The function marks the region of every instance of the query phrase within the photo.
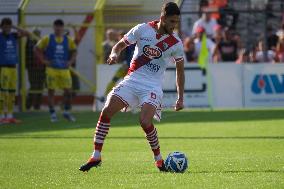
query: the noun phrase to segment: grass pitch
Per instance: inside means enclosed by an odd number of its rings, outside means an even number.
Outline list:
[[[189,159],[189,168],[184,174],[160,173],[154,166],[151,152],[142,130],[138,124],[138,116],[130,113],[118,114],[112,121],[112,125],[103,150],[103,165],[99,168],[93,169],[87,173],[83,173],[78,170],[79,166],[87,160],[93,148],[92,139],[98,116],[98,113],[86,112],[75,113],[78,122],[70,123],[62,119],[58,123],[50,124],[48,113],[27,113],[17,115],[24,121],[20,125],[0,125],[0,188],[132,188],[230,188],[284,188],[284,110],[248,110],[246,111],[183,111],[178,113],[170,111],[164,113],[162,122],[155,124],[158,130],[162,153],[165,158],[168,153],[176,150],[186,153]]]

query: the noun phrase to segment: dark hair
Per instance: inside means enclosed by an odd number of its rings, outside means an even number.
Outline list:
[[[167,16],[180,15],[180,10],[177,4],[173,2],[168,2],[164,4],[163,4],[161,12],[161,16]]]
[[[6,25],[12,25],[12,20],[10,18],[6,17],[7,18],[3,18],[1,21],[1,26]]]
[[[60,19],[56,19],[53,23],[54,26],[64,26],[64,21]]]
[[[205,8],[203,7],[208,7],[209,5],[209,4],[208,0],[200,0],[199,5],[200,9]]]

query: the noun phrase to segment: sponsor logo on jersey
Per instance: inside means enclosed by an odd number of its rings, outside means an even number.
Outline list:
[[[10,40],[6,42],[6,46],[7,44],[6,48],[9,49],[14,49],[16,47],[13,45],[13,41]]]
[[[160,70],[160,65],[149,62],[150,63],[146,64],[147,67],[146,68],[152,72],[156,73],[157,72]]]
[[[63,45],[56,45],[56,53],[61,54],[65,53],[64,52],[64,49]]]
[[[144,55],[151,59],[157,59],[161,57],[162,56],[162,52],[160,48],[154,46],[146,45],[143,47],[143,51]]]
[[[8,47],[8,45],[13,45],[13,42],[10,40],[9,39],[6,43]]]
[[[148,42],[152,41],[152,38],[145,37],[141,37],[140,40],[144,41],[148,41]]]
[[[260,94],[263,92],[266,94],[284,94],[284,74],[280,75],[280,76],[276,74],[267,74],[261,75],[263,74],[257,74],[254,78],[253,83],[252,81],[251,89],[254,94]]]
[[[63,46],[61,45],[57,45],[56,48],[58,50],[63,50]]]

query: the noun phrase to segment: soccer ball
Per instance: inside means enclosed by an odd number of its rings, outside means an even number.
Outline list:
[[[188,162],[187,158],[185,154],[181,152],[173,152],[169,154],[166,159],[165,162],[166,169],[171,172],[181,173],[185,172],[185,171],[188,167]]]

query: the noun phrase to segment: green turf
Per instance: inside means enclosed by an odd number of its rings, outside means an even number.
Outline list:
[[[82,173],[78,171],[79,166],[86,161],[92,150],[92,137],[99,113],[85,112],[76,113],[77,123],[69,123],[61,119],[58,123],[51,124],[47,113],[27,113],[18,115],[24,122],[19,125],[0,125],[0,188],[145,188],[249,188],[284,188],[284,110],[249,110],[247,111],[185,111],[177,113],[168,111],[163,114],[164,118],[161,123],[156,123],[159,133],[161,148],[164,157],[170,152],[177,150],[187,153],[190,163],[189,168],[184,174],[160,173],[154,166],[151,152],[141,129],[138,125],[138,115],[133,115],[129,113],[119,114],[112,120],[112,126],[104,147],[102,166],[87,173]]]

